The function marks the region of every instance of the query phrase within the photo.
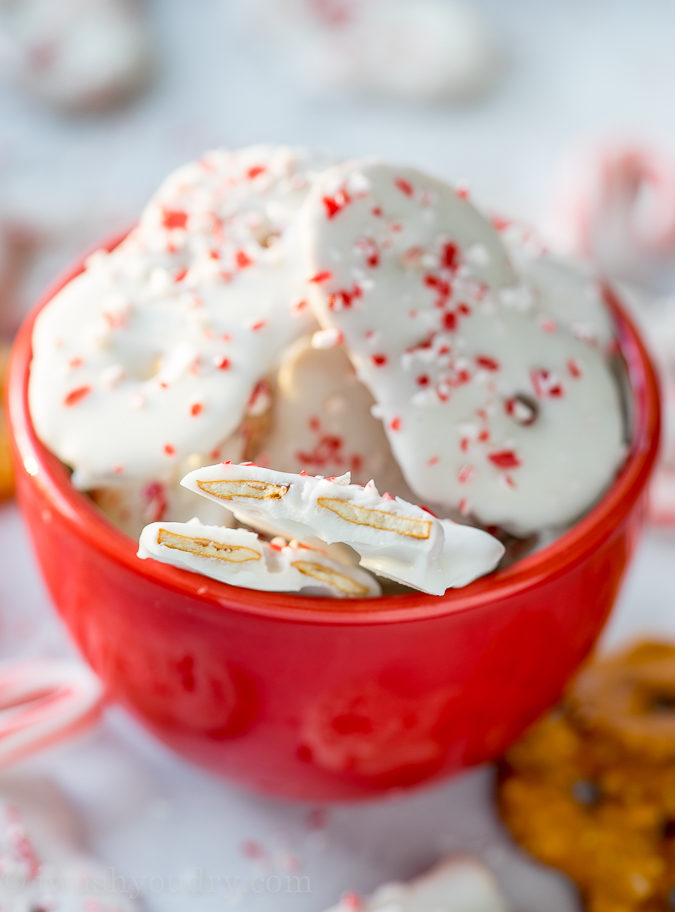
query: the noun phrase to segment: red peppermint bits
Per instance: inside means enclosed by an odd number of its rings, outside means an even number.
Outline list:
[[[388,362],[388,358],[386,354],[380,353],[376,353],[371,356],[371,360],[375,366],[380,367],[385,366]]]
[[[459,250],[456,244],[451,242],[447,242],[443,246],[441,253],[441,264],[443,268],[450,270],[455,270],[459,264],[458,263],[458,258]]]
[[[196,417],[200,415],[204,409],[203,403],[198,402],[191,404],[190,412],[191,416]]]
[[[428,375],[422,374],[417,377],[416,380],[417,385],[421,387],[427,387],[430,383],[430,379]]]
[[[399,177],[394,180],[395,185],[400,192],[409,197],[413,195],[414,190],[412,185],[409,181],[401,177]]]
[[[533,388],[538,398],[560,398],[565,394],[562,385],[551,375],[549,371],[543,368],[536,368],[531,371],[530,376]]]
[[[567,362],[567,368],[570,375],[573,379],[578,379],[582,376],[582,372],[580,367],[577,362],[573,359],[569,359]]]
[[[248,169],[247,174],[248,179],[252,180],[266,172],[266,167],[262,165],[254,165]]]
[[[82,357],[74,357],[69,360],[68,365],[71,369],[75,369],[79,367],[84,363]]]
[[[176,451],[175,452],[175,447],[171,444],[168,443],[164,445],[163,450],[166,455],[170,457],[174,456]]]
[[[253,260],[249,256],[244,250],[241,249],[236,252],[235,259],[237,266],[241,269],[245,269],[253,264]]]
[[[330,280],[333,275],[331,271],[320,271],[308,279],[308,283],[320,284]]]
[[[223,357],[214,359],[214,363],[217,369],[222,370],[228,370],[231,365],[230,359],[226,357]]]
[[[464,465],[460,470],[457,477],[458,483],[463,484],[468,483],[471,479],[474,473],[474,468],[469,465]]]
[[[351,198],[347,190],[343,188],[333,196],[324,196],[322,200],[326,213],[327,219],[332,219],[341,212],[343,208],[351,202]]]
[[[176,273],[174,277],[174,282],[177,284],[183,281],[187,275],[188,271],[187,268],[183,268]]]
[[[401,418],[397,416],[391,420],[389,426],[392,431],[396,432],[400,430],[402,423]]]
[[[498,361],[490,356],[478,355],[475,359],[477,366],[490,371],[497,371],[500,369],[500,365]]]
[[[178,210],[168,210],[163,210],[162,222],[165,229],[170,230],[186,228],[188,218],[188,214],[184,211]]]
[[[76,388],[67,393],[64,399],[64,405],[68,407],[72,407],[80,402],[90,394],[92,390],[91,386],[85,385]]]
[[[488,458],[498,469],[511,469],[520,467],[521,463],[516,454],[513,450],[502,450],[488,454]]]
[[[255,323],[251,326],[251,330],[254,331],[258,331],[262,329],[267,325],[265,320],[260,320]]]
[[[448,331],[452,331],[456,330],[457,326],[457,317],[455,313],[451,311],[443,313],[443,327]]]

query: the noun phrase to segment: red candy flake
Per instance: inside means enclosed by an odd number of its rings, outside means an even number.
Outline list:
[[[363,293],[361,287],[355,284],[351,290],[338,290],[330,295],[328,301],[328,306],[330,310],[349,309],[352,305],[354,300],[361,297]]]
[[[202,403],[197,402],[191,405],[190,414],[194,417],[198,416],[204,411],[204,407]]]
[[[421,387],[425,387],[429,385],[430,379],[428,375],[422,374],[417,377],[416,380],[417,385]]]
[[[458,266],[458,258],[459,250],[456,244],[452,242],[448,242],[443,245],[441,253],[441,264],[443,268],[450,270],[455,270]]]
[[[503,450],[488,454],[488,458],[497,468],[504,469],[517,468],[522,464],[513,450]]]
[[[400,417],[395,417],[390,423],[389,427],[393,431],[399,431],[401,427],[402,422]]]
[[[470,306],[463,302],[458,304],[457,310],[460,314],[464,316],[468,316],[472,313]]]
[[[414,191],[413,187],[409,181],[401,177],[397,177],[394,181],[396,187],[406,196],[411,197]]]
[[[163,448],[164,452],[167,456],[174,456],[176,451],[175,452],[175,448],[173,445],[166,443]]]
[[[376,241],[372,238],[364,237],[357,242],[356,246],[363,254],[366,265],[370,268],[378,268],[380,261],[380,252]]]
[[[241,269],[247,268],[253,264],[253,261],[244,250],[241,249],[236,252],[235,258],[237,266]]]
[[[263,847],[256,840],[246,840],[241,845],[241,853],[247,858],[255,860],[266,858],[266,853]]]
[[[563,396],[564,392],[561,384],[553,379],[549,371],[542,368],[534,368],[530,374],[531,380],[535,393],[538,398],[559,398]]]
[[[126,316],[122,313],[112,313],[105,310],[102,314],[103,318],[110,330],[122,327],[126,324]]]
[[[543,318],[540,324],[543,331],[550,333],[556,332],[558,327],[556,323],[553,319],[547,318]]]
[[[371,356],[371,360],[375,366],[380,367],[385,366],[388,362],[388,358],[386,354],[376,353]]]
[[[227,370],[230,368],[231,364],[230,360],[226,356],[221,358],[216,358],[214,361],[216,368],[220,370]]]
[[[69,360],[68,365],[71,369],[75,369],[79,367],[84,363],[82,357],[74,357]]]
[[[179,283],[183,281],[187,275],[188,271],[187,268],[183,268],[183,269],[176,273],[174,277],[174,282]]]
[[[372,216],[376,217],[380,217],[383,215],[383,211],[381,207],[377,206],[376,206],[371,209]]]
[[[323,196],[322,201],[326,211],[326,218],[331,219],[341,212],[343,208],[351,202],[351,198],[347,191],[343,188],[333,196]]]
[[[457,477],[458,483],[463,484],[468,483],[471,479],[474,473],[474,467],[468,465],[464,465],[460,470]]]
[[[266,172],[266,167],[262,165],[254,165],[248,169],[247,174],[248,179],[252,180]]]
[[[164,485],[157,481],[148,483],[143,492],[144,508],[145,516],[149,522],[156,522],[162,520],[166,513],[168,506],[168,502]]]
[[[320,284],[330,280],[333,275],[331,271],[322,271],[317,273],[308,279],[308,283]]]
[[[455,192],[456,192],[457,197],[463,200],[468,200],[470,194],[468,188],[464,187],[457,187]]]
[[[443,314],[443,324],[444,328],[448,331],[452,331],[456,330],[457,326],[457,318],[454,312],[449,311]]]
[[[476,364],[480,367],[490,371],[498,371],[500,368],[499,362],[493,358],[488,356],[482,355],[477,355],[475,361],[476,359]]]
[[[88,396],[92,390],[91,386],[87,385],[72,389],[64,398],[64,405],[68,407],[76,405]]]
[[[162,219],[163,225],[167,230],[182,229],[186,228],[188,216],[186,212],[178,210],[170,210],[164,209]]]
[[[265,320],[260,320],[255,323],[251,326],[251,330],[254,331],[258,331],[262,329],[267,325]]]
[[[572,377],[575,379],[579,379],[582,375],[582,371],[577,362],[573,359],[569,359],[567,362],[567,368],[570,375]]]
[[[436,465],[440,461],[440,457],[438,455],[434,455],[428,459],[427,464],[430,468]]]

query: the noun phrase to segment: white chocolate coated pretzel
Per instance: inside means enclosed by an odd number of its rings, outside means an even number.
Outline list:
[[[351,485],[349,473],[337,479],[278,472],[252,465],[220,464],[193,471],[181,483],[191,490],[219,502],[240,521],[252,527],[309,543],[319,540],[328,544],[344,543],[356,552],[363,567],[388,579],[434,594],[442,594],[450,587],[462,586],[494,569],[505,552],[502,544],[483,530],[438,519],[426,510],[397,498],[381,496],[372,482],[365,486]]]
[[[364,484],[373,478],[379,490],[408,499],[413,496],[393,456],[381,423],[370,413],[374,403],[371,392],[358,380],[345,349],[330,330],[315,333],[314,337],[298,340],[285,354],[277,377],[272,418],[260,449],[250,457],[258,464],[274,466],[277,470],[289,472],[305,471],[326,476],[339,475],[349,471],[355,483]],[[236,462],[243,461],[224,453],[223,458]]]
[[[615,338],[614,324],[606,303],[600,278],[588,264],[559,256],[549,251],[541,239],[529,227],[510,221],[498,229],[522,280],[528,283],[532,290],[535,305],[555,323],[567,328],[579,339],[597,346],[603,353],[611,352]]]
[[[508,906],[491,871],[479,861],[470,857],[461,856],[443,861],[425,874],[407,884],[393,883],[380,886],[370,898],[361,900],[350,894],[328,912],[508,912]]]
[[[151,558],[240,587],[266,591],[297,592],[342,598],[364,598],[378,596],[381,590],[373,576],[360,568],[337,560],[320,549],[282,540],[264,541],[253,532],[242,529],[226,529],[221,526],[207,526],[193,520],[187,523],[154,523],[145,527],[139,539],[139,558]]]
[[[576,338],[536,306],[532,288],[517,281],[501,238],[489,223],[452,187],[412,169],[369,161],[346,164],[325,173],[312,192],[306,208],[308,288],[313,309],[324,327],[341,331],[359,378],[371,389],[393,451],[409,485],[421,499],[436,502],[518,535],[569,523],[589,508],[610,484],[625,455],[623,420],[617,385],[602,353]]]
[[[77,821],[64,796],[50,781],[30,775],[3,775],[0,793],[0,907],[8,912],[36,912],[43,909],[52,912],[133,912],[138,907],[124,893],[118,876],[112,876],[112,871],[83,853],[79,846]]]
[[[167,476],[178,463],[196,453],[209,453],[238,428],[257,383],[275,364],[284,348],[298,335],[315,325],[306,305],[304,273],[297,261],[296,211],[305,198],[317,162],[307,154],[283,148],[256,147],[238,152],[212,152],[168,180],[148,206],[137,229],[111,254],[100,252],[89,260],[85,272],[66,285],[42,311],[35,325],[30,386],[31,413],[39,436],[74,471],[73,483],[80,488],[100,487],[123,481]]]

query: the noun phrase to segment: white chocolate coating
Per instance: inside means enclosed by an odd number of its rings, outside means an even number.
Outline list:
[[[354,483],[364,484],[373,478],[379,490],[408,499],[413,496],[393,456],[381,423],[371,413],[374,401],[370,392],[357,378],[348,356],[341,344],[327,344],[336,341],[323,331],[316,333],[312,339],[304,338],[296,342],[285,355],[277,377],[275,400],[269,431],[259,451],[250,457],[256,464],[273,466],[276,470],[296,473],[301,471],[326,476],[340,475],[349,470]],[[237,463],[243,460],[225,453],[223,458]]]
[[[603,352],[611,351],[615,336],[615,330],[611,316],[603,296],[600,279],[587,264],[558,256],[549,251],[535,233],[526,227],[512,222],[500,230],[500,235],[522,280],[531,286],[536,307],[555,321],[568,329],[579,339],[597,346]]]
[[[352,163],[327,171],[315,187],[306,207],[308,287],[312,306],[322,326],[341,331],[360,380],[371,389],[395,456],[410,486],[422,500],[439,503],[520,536],[545,528],[569,524],[589,508],[608,487],[625,456],[623,420],[618,388],[602,353],[578,339],[535,306],[532,289],[517,282],[504,245],[487,220],[449,186],[412,169],[369,161]]]
[[[256,533],[242,529],[226,529],[221,526],[206,526],[194,520],[187,523],[154,523],[145,527],[140,535],[138,556],[143,559],[150,558],[240,587],[266,591],[305,593],[337,598],[376,597],[381,591],[376,579],[359,567],[338,561],[320,549],[277,539],[269,543],[260,539]]]
[[[315,325],[304,300],[304,275],[297,256],[296,211],[305,198],[316,162],[306,154],[283,148],[255,147],[236,153],[224,151],[209,153],[168,180],[149,204],[137,229],[111,254],[100,252],[90,259],[83,274],[69,283],[41,312],[34,329],[30,392],[31,413],[39,436],[74,471],[73,484],[84,489],[168,476],[175,465],[195,453],[210,453],[238,427],[258,381],[275,365],[283,349],[297,336]]]
[[[150,49],[143,14],[137,0],[60,0],[56,4],[49,0],[11,0],[0,4],[0,62],[4,62],[17,80],[31,92],[58,108],[89,110],[99,109],[117,103],[138,87],[147,72]]]
[[[241,522],[254,528],[307,542],[319,540],[328,544],[343,543],[356,552],[363,567],[388,579],[432,594],[441,595],[449,588],[463,586],[494,569],[504,553],[503,545],[487,533],[475,528],[436,518],[423,508],[392,497],[381,497],[373,483],[364,486],[351,485],[349,474],[334,479],[279,472],[249,464],[237,465],[225,463],[195,470],[181,481],[188,489],[218,502]]]
[[[120,888],[119,878],[112,876],[111,870],[82,853],[78,844],[76,819],[62,793],[49,780],[23,775],[4,777],[0,790],[0,907],[8,912],[36,912],[43,909],[52,912],[133,912],[138,907]]]
[[[322,2],[315,0],[247,0],[242,6],[253,21],[257,35],[267,34],[275,52],[281,49],[305,90],[344,89],[418,103],[431,100],[468,100],[485,91],[494,81],[499,61],[487,25],[472,5],[462,0],[350,0]]]
[[[345,898],[328,912],[430,912],[508,912],[509,907],[494,877],[488,868],[477,860],[470,857],[459,857],[449,859],[439,864],[422,876],[413,880],[409,884],[393,883],[380,886],[371,897],[356,904]]]

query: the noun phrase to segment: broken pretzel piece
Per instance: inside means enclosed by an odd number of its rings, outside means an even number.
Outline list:
[[[203,525],[195,520],[185,523],[153,523],[145,527],[140,538],[138,557],[150,558],[241,587],[267,591],[312,593],[340,598],[366,598],[380,595],[380,586],[370,574],[357,566],[344,563],[318,549],[283,540],[263,541],[256,533],[246,530]]]
[[[381,576],[438,596],[451,587],[463,586],[494,569],[504,553],[501,543],[484,531],[445,519],[438,519],[425,509],[398,498],[380,495],[373,482],[363,486],[350,484],[349,474],[334,478],[279,472],[250,464],[224,463],[192,471],[180,482],[188,489],[221,503],[240,522],[265,533],[314,544],[318,541],[329,545],[344,544],[356,551],[362,566]],[[251,497],[248,490],[283,491],[279,497]],[[217,491],[228,491],[226,499]]]
[[[443,861],[426,873],[408,883],[390,883],[379,887],[371,897],[354,901],[355,893],[346,894],[340,903],[328,912],[347,912],[356,908],[362,912],[450,912],[508,912],[508,905],[491,871],[476,858],[469,856],[458,856]]]

